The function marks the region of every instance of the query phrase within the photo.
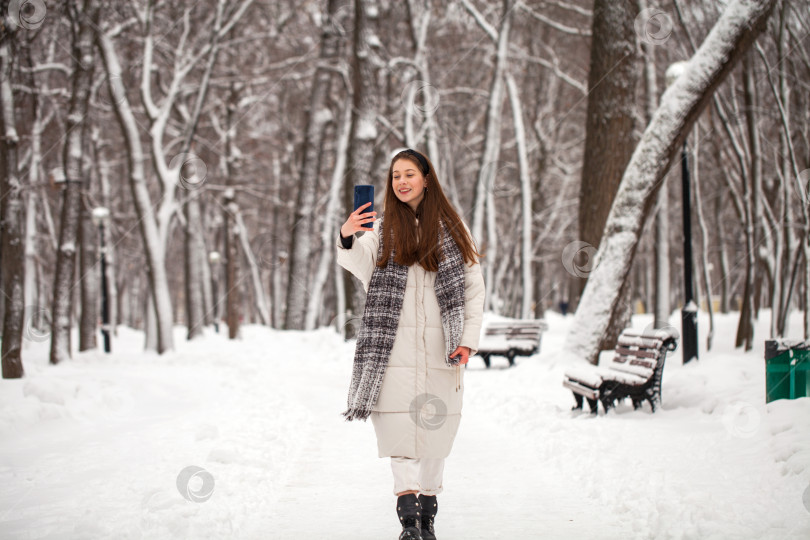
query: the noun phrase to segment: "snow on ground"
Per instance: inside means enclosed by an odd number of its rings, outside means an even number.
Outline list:
[[[120,327],[113,354],[85,353],[60,366],[48,366],[47,342],[25,344],[25,379],[0,380],[0,538],[29,539],[214,539],[393,539],[399,536],[389,459],[378,459],[372,424],[342,421],[354,347],[326,328],[311,332],[279,331],[253,326],[235,343],[213,332],[190,344],[177,328],[177,351],[161,357],[142,351],[142,334]],[[609,414],[572,413],[573,397],[561,384],[566,365],[559,352],[571,318],[550,314],[542,354],[519,360],[510,370],[505,359],[494,358],[490,371],[475,357],[466,371],[464,418],[446,469],[436,524],[440,539],[623,538],[704,539],[810,538],[810,403],[810,398],[764,404],[764,344],[769,314],[762,311],[756,349],[745,354],[731,347],[737,316],[719,316],[714,351],[705,353],[706,317],[700,314],[701,360],[682,367],[680,349],[669,357],[663,379],[663,409],[654,414],[625,404]],[[638,315],[633,322],[640,329],[650,324],[650,317]],[[800,328],[800,313],[790,327]]]

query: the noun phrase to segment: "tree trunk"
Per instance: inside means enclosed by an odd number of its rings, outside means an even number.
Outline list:
[[[79,351],[84,351],[97,348],[98,301],[100,276],[97,261],[97,248],[96,236],[89,209],[87,207],[89,202],[84,195],[80,201],[79,217],[80,275],[80,306]]]
[[[0,232],[0,281],[5,301],[2,316],[2,375],[4,379],[21,378],[24,373],[21,355],[25,308],[24,290],[25,250],[22,205],[22,187],[18,169],[17,151],[19,140],[16,128],[14,99],[11,81],[12,73],[12,47],[13,35],[11,29],[4,25],[0,30],[0,130]]]
[[[330,185],[330,191],[322,233],[322,250],[314,280],[307,310],[305,329],[310,330],[316,328],[319,309],[323,304],[323,290],[329,275],[334,267],[333,260],[335,249],[334,244],[340,218],[336,213],[340,205],[340,196],[345,175],[346,159],[351,123],[351,109],[346,106],[341,123],[337,130],[339,134],[336,155],[336,161]],[[343,310],[337,312],[343,313]]]
[[[119,318],[119,306],[118,289],[116,277],[116,259],[111,226],[101,228],[99,243],[106,247],[105,256],[107,291],[110,330],[113,335],[117,335],[117,325]],[[103,157],[98,144],[98,132],[96,131],[93,136],[94,160],[100,182],[102,205],[111,211],[111,198],[110,194],[109,165]]]
[[[460,208],[457,191],[452,175],[443,173],[448,172],[450,168],[439,150],[435,112],[439,105],[438,90],[432,85],[429,65],[428,32],[432,14],[430,0],[422,0],[417,4],[417,0],[407,0],[408,18],[412,27],[412,40],[415,51],[414,60],[420,81],[412,81],[407,86],[411,92],[405,107],[403,107],[405,115],[405,130],[406,144],[412,148],[419,146],[422,140],[427,139],[427,150],[437,175],[450,187],[445,191],[456,208]],[[414,116],[424,117],[424,122],[418,134],[414,133],[412,128]],[[422,108],[414,106],[417,91],[423,94]]]
[[[209,273],[205,270],[208,264],[207,253],[203,236],[204,227],[200,205],[200,189],[207,178],[200,176],[197,165],[200,160],[195,154],[187,154],[191,149],[202,108],[207,96],[212,71],[218,57],[220,32],[222,28],[222,21],[224,2],[221,0],[217,3],[206,66],[199,85],[193,110],[187,126],[181,152],[189,158],[188,164],[193,168],[191,181],[183,181],[187,174],[180,168],[180,185],[188,191],[184,209],[186,221],[185,226],[186,241],[184,245],[185,265],[185,283],[187,327],[187,340],[203,335],[203,328],[206,323],[206,290],[210,291]]]
[[[281,220],[281,209],[276,206],[272,212],[271,228],[269,235],[271,240],[270,251],[270,261],[264,263],[269,266],[271,270],[269,288],[271,295],[271,305],[272,327],[279,329],[283,327],[283,316],[284,296],[283,292],[282,255],[283,250],[279,247],[278,236]],[[280,200],[281,186],[281,165],[278,158],[273,159],[273,194],[274,200]]]
[[[86,120],[93,73],[93,29],[97,24],[98,9],[93,0],[84,0],[82,7],[72,1],[68,7],[73,29],[73,37],[71,55],[73,59],[73,77],[63,156],[65,183],[60,223],[59,246],[57,253],[52,306],[52,336],[50,358],[51,363],[56,364],[71,357],[71,313],[72,297],[75,285],[75,263],[80,207],[85,175],[83,164],[84,142],[86,138]]]
[[[710,264],[708,242],[709,244],[709,235],[703,211],[703,199],[701,195],[701,181],[699,160],[700,152],[700,144],[701,140],[698,127],[696,124],[693,139],[695,143],[693,155],[693,174],[694,196],[697,220],[700,232],[701,248],[701,267],[707,305],[707,310],[709,318],[709,330],[706,337],[707,351],[711,351],[714,331],[714,308],[712,304],[712,285],[710,272],[709,268]]]
[[[778,164],[781,182],[778,197],[781,202],[781,213],[777,225],[778,229],[775,233],[778,247],[774,262],[774,284],[772,295],[771,337],[776,338],[785,336],[787,316],[790,311],[790,294],[794,282],[791,267],[792,246],[794,245],[794,232],[790,225],[793,221],[793,214],[791,206],[791,198],[790,179],[793,173],[788,137],[790,133],[790,113],[791,109],[790,90],[787,80],[786,69],[778,69],[778,90],[774,88],[775,99],[781,103],[783,130],[780,134],[779,148],[782,159]],[[778,58],[784,58],[788,49],[788,38],[787,23],[789,15],[790,3],[782,1],[776,45]],[[797,259],[800,253],[796,253]]]
[[[642,228],[660,187],[660,180],[670,167],[689,130],[711,99],[713,93],[763,30],[776,0],[733,0],[729,5],[690,62],[687,69],[663,94],[659,108],[644,133],[626,169],[610,212],[596,257],[596,266],[590,275],[580,304],[566,338],[565,348],[572,355],[595,363],[599,356],[601,339],[615,314],[619,301],[620,290],[627,279]]]
[[[328,0],[326,12],[322,22],[321,47],[318,66],[315,73],[310,95],[299,180],[297,187],[298,191],[289,248],[290,258],[285,329],[304,329],[307,305],[307,298],[310,288],[310,261],[313,255],[312,239],[315,226],[315,213],[314,209],[319,176],[320,153],[326,125],[333,117],[328,101],[333,71],[330,67],[337,57],[340,34],[338,25],[334,18],[338,2],[334,0]]]
[[[203,285],[204,277],[202,267],[207,264],[205,247],[202,235],[203,228],[199,200],[199,191],[195,189],[189,195],[184,207],[186,220],[185,229],[186,240],[184,246],[185,294],[186,298],[187,340],[202,336],[205,322],[205,310],[203,292]]]
[[[586,134],[580,191],[579,220],[579,240],[595,248],[600,245],[607,218],[624,172],[635,146],[634,127],[635,89],[639,74],[634,21],[639,12],[636,0],[595,0],[593,12],[591,54],[588,82],[589,86],[586,122]],[[613,349],[619,334],[626,325],[632,312],[629,297],[622,297],[621,302],[624,308],[613,313],[610,324],[601,339],[601,349]],[[621,287],[629,295],[630,287]],[[581,288],[585,286],[584,279],[579,281]]]
[[[520,317],[524,319],[532,318],[532,312],[534,279],[532,275],[532,208],[531,201],[532,197],[526,133],[524,128],[522,106],[516,83],[511,73],[507,73],[506,80],[513,116],[517,142],[521,185],[521,271],[521,308]]]
[[[241,295],[240,258],[238,246],[238,236],[235,215],[238,210],[235,202],[233,189],[229,187],[224,196],[224,211],[225,233],[224,237],[226,260],[226,320],[228,327],[230,340],[239,337],[242,312],[241,310],[242,300]]]
[[[141,143],[136,120],[125,92],[122,86],[121,67],[111,37],[100,32],[97,37],[97,43],[102,54],[107,75],[108,88],[111,96],[115,96],[114,107],[127,148],[127,157],[130,187],[145,251],[149,284],[149,293],[152,297],[152,302],[147,304],[149,309],[156,307],[154,328],[157,333],[155,337],[154,346],[160,354],[173,348],[173,324],[171,300],[164,260],[165,252],[160,236],[155,213],[146,182],[144,166],[146,160]],[[147,348],[149,348],[149,333],[147,332]]]
[[[41,148],[43,127],[43,109],[40,98],[40,91],[37,81],[36,76],[32,76],[32,106],[34,113],[34,117],[31,129],[31,158],[28,177],[30,189],[26,195],[26,205],[25,218],[26,222],[24,246],[25,256],[25,270],[24,303],[25,309],[24,320],[28,328],[41,330],[39,318],[41,309],[39,300],[37,275],[38,275],[39,260],[37,256],[37,220],[38,200],[41,189],[42,152]],[[39,206],[48,211],[47,203]],[[33,62],[29,59],[29,64]]]
[[[745,257],[746,269],[741,311],[735,342],[735,347],[744,346],[746,351],[753,347],[753,337],[755,313],[754,300],[757,279],[756,270],[756,254],[759,205],[758,197],[761,191],[761,157],[757,127],[755,87],[751,63],[751,53],[743,58],[743,80],[746,120],[748,131],[750,154],[749,177],[743,177],[743,201],[745,218],[744,225],[746,248]]]
[[[251,282],[253,290],[252,305],[259,317],[261,324],[268,326],[270,325],[270,315],[266,300],[266,296],[261,282],[261,278],[255,256],[251,250],[249,240],[247,236],[247,229],[242,218],[241,212],[234,202],[233,205],[235,212],[234,218],[236,230],[250,273]]]
[[[357,184],[368,184],[375,176],[372,168],[374,161],[374,145],[377,134],[376,116],[379,108],[378,97],[380,93],[377,82],[377,46],[380,42],[376,35],[378,4],[377,0],[354,0],[354,45],[352,65],[352,83],[353,89],[352,112],[352,122],[348,155],[346,182],[344,192],[345,211],[341,220],[346,218],[353,208],[353,186]],[[355,314],[361,314],[364,307],[365,294],[361,285],[349,272],[343,272],[347,294],[347,309]]]
[[[465,6],[473,15],[479,25],[495,44],[495,65],[492,75],[487,106],[484,147],[481,157],[473,202],[471,230],[474,240],[484,247],[487,257],[483,260],[486,289],[484,310],[499,309],[496,297],[494,264],[498,255],[498,237],[495,229],[494,200],[495,180],[499,170],[500,140],[504,86],[504,71],[508,62],[509,37],[514,0],[503,0],[502,17],[500,27],[497,31],[487,23],[471,4],[465,1]],[[485,219],[487,227],[486,241],[483,240]]]
[[[720,282],[721,290],[720,312],[727,315],[730,311],[730,271],[728,257],[728,250],[725,238],[724,219],[723,221],[722,210],[723,206],[721,197],[716,197],[715,202],[714,211],[717,218],[718,255],[719,262],[720,274],[725,277]]]
[[[662,180],[662,185],[658,194],[654,225],[653,254],[653,263],[654,275],[653,280],[654,328],[663,328],[669,325],[669,318],[671,314],[670,293],[669,222],[668,216],[669,198],[665,175]],[[657,107],[658,97],[658,90],[656,74],[656,61],[655,56],[656,46],[648,41],[642,40],[641,45],[644,56],[645,98],[645,122],[650,123]],[[639,12],[645,11],[648,6],[647,0],[639,0]]]

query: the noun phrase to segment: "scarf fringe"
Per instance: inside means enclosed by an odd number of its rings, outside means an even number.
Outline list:
[[[345,421],[361,420],[366,421],[370,415],[371,411],[370,409],[366,409],[359,407],[355,407],[348,409],[340,414],[344,417]]]

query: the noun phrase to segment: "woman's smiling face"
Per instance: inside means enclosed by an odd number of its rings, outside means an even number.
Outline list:
[[[415,211],[424,197],[424,191],[426,183],[425,178],[417,165],[412,161],[408,159],[398,159],[394,164],[392,170],[392,186],[398,199],[407,204]]]

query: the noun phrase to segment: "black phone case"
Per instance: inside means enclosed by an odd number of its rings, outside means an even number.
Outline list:
[[[374,185],[356,185],[354,188],[354,209],[355,211],[360,207],[369,202],[371,202],[371,206],[363,210],[363,213],[373,212],[374,202]],[[362,225],[363,228],[373,229],[373,223],[367,223]]]

